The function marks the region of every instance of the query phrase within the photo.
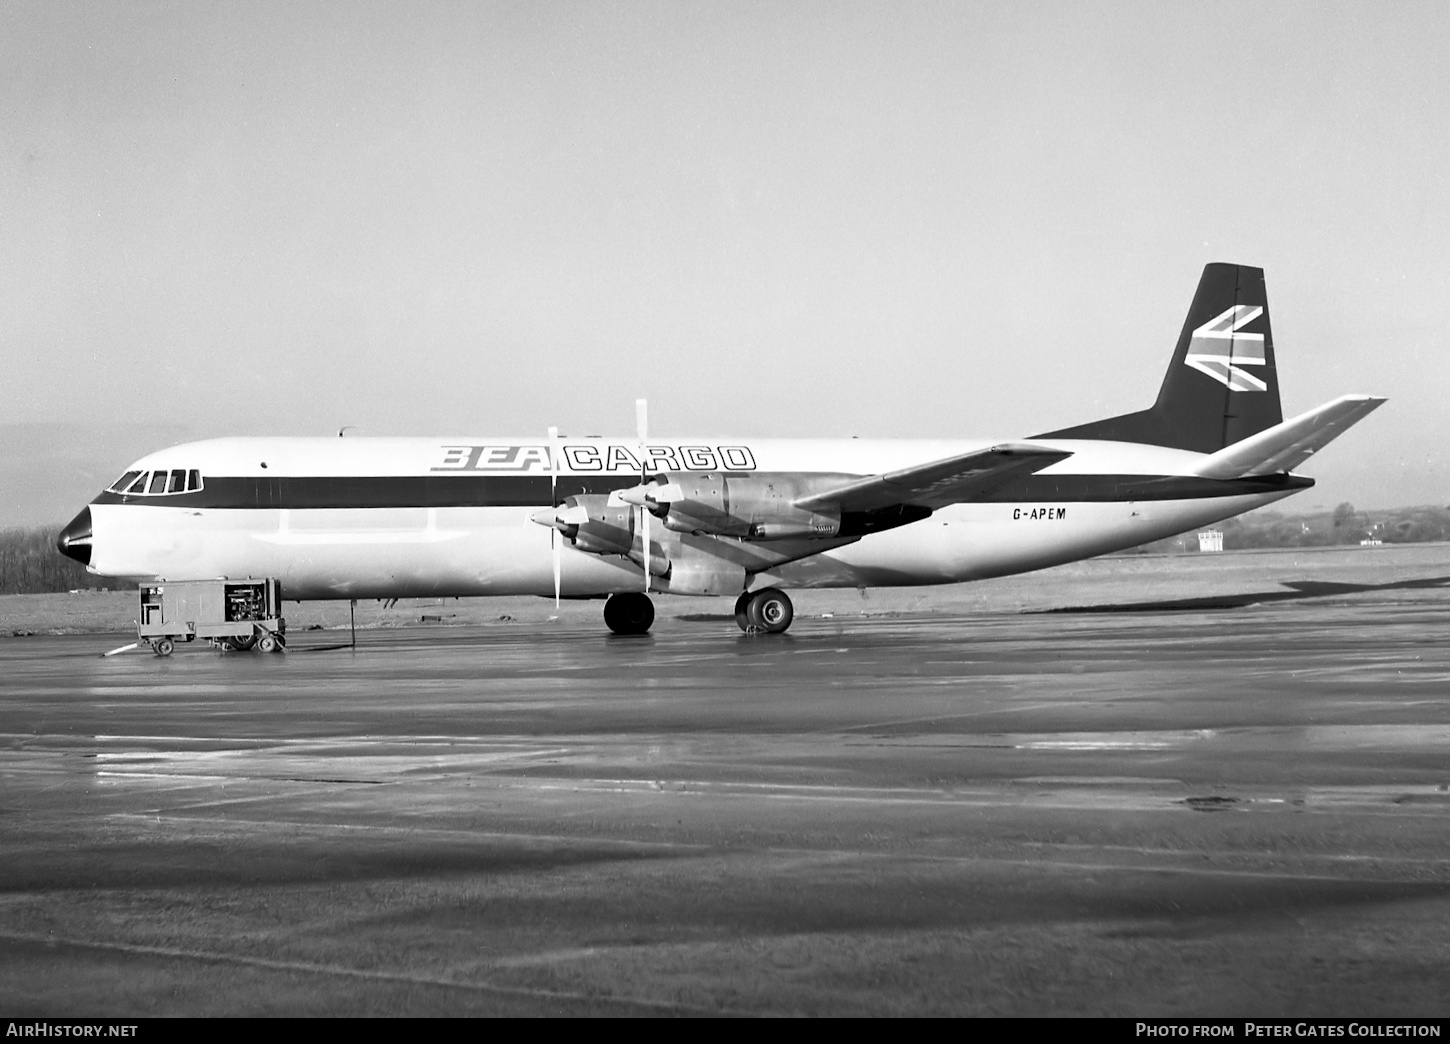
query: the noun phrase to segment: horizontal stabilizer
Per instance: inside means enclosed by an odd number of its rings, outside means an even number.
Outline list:
[[[1291,471],[1383,403],[1385,398],[1363,395],[1350,395],[1341,397],[1307,412],[1259,432],[1213,453],[1193,469],[1194,474],[1205,478],[1230,479]]]
[[[1003,444],[906,469],[866,478],[794,501],[796,507],[812,510],[836,508],[843,512],[874,511],[901,505],[912,505],[932,509],[973,500],[1015,478],[1039,471],[1070,456],[1071,452],[1026,444]]]

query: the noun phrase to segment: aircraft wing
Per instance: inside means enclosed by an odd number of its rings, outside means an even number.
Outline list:
[[[1349,395],[1341,397],[1228,446],[1208,456],[1194,469],[1194,473],[1205,478],[1226,479],[1286,472],[1300,465],[1318,451],[1384,402],[1385,398],[1363,395]]]
[[[865,478],[828,490],[797,499],[794,506],[808,509],[837,508],[844,512],[871,511],[907,504],[933,509],[955,503],[968,502],[1018,477],[1038,471],[1070,456],[1071,452],[1027,444],[1002,444],[910,468]]]

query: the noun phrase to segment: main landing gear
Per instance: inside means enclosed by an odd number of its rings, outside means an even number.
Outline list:
[[[739,627],[747,634],[777,634],[786,631],[793,621],[793,606],[786,593],[774,588],[766,588],[759,591],[743,593],[737,600],[735,607],[735,618]],[[610,595],[604,606],[605,623],[613,633],[620,635],[639,635],[647,633],[654,620],[654,608],[648,595],[638,592],[627,592]]]
[[[743,593],[737,600],[735,607],[735,618],[739,627],[747,634],[767,633],[771,634],[782,633],[788,629],[793,620],[793,604],[784,592],[774,588],[766,588],[759,591]]]

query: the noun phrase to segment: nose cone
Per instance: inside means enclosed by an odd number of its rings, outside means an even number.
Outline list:
[[[90,508],[86,507],[61,531],[56,540],[56,546],[60,553],[85,565],[89,565],[91,559],[92,543],[92,522]]]

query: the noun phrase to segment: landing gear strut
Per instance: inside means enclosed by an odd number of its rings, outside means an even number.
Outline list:
[[[746,592],[740,596],[735,605],[735,619],[740,628],[748,634],[761,633],[782,633],[788,629],[793,619],[793,606],[786,593],[774,588],[766,588],[756,592]]]
[[[605,623],[613,633],[621,635],[638,635],[647,633],[654,620],[654,609],[650,598],[645,594],[637,592],[627,592],[611,595],[606,602],[604,608]]]

